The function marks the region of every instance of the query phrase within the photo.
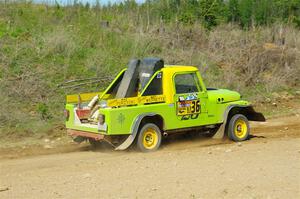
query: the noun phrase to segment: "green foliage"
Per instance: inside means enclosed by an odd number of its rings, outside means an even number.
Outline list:
[[[38,103],[37,108],[36,110],[38,114],[39,114],[41,119],[44,120],[48,120],[52,118],[51,114],[49,113],[49,109],[47,105],[44,103]]]
[[[225,5],[222,0],[201,0],[200,3],[201,16],[203,20],[204,27],[208,28],[206,29],[210,29],[215,26],[216,26],[221,22],[223,21],[225,14],[226,13],[224,8],[225,6]]]
[[[241,0],[239,4],[239,7],[240,21],[242,27],[250,27],[251,23],[252,25],[253,15],[253,5],[254,1],[252,0]]]
[[[0,99],[3,101],[0,106],[0,129],[5,128],[4,132],[14,132],[29,131],[34,133],[48,131],[52,123],[60,123],[64,122],[62,113],[66,94],[97,91],[106,87],[109,82],[104,82],[72,89],[61,89],[56,86],[67,80],[97,77],[113,76],[121,70],[131,58],[155,56],[164,58],[168,64],[179,64],[206,66],[211,66],[205,82],[213,86],[223,86],[245,91],[252,89],[258,79],[245,77],[245,74],[255,70],[249,66],[245,69],[244,64],[267,55],[261,51],[253,58],[244,53],[251,53],[249,49],[262,49],[263,42],[270,42],[273,38],[269,29],[264,34],[254,32],[250,38],[240,36],[246,34],[236,26],[240,25],[251,32],[251,27],[267,25],[266,29],[274,23],[294,25],[300,27],[299,6],[299,1],[272,0],[149,0],[142,5],[129,0],[117,5],[101,6],[99,2],[93,7],[79,3],[70,6],[34,4],[26,2],[0,3]],[[274,58],[270,57],[268,62],[256,61],[264,64],[256,66],[262,68],[266,65],[273,70],[267,75],[284,79],[276,74],[282,74],[294,67],[294,55],[282,57],[282,66],[289,64],[286,70],[275,73],[278,64],[273,62]],[[234,65],[232,76],[219,69],[217,62]],[[293,48],[298,45],[297,41],[298,30],[294,29],[293,35],[288,38],[286,42],[293,42]],[[273,90],[272,85],[281,86],[281,84],[268,85],[265,81],[260,82],[264,90]],[[241,84],[243,79],[248,79],[249,84]],[[235,24],[225,26],[226,21]],[[247,59],[240,62],[236,57]],[[247,41],[252,41],[255,45],[250,45]],[[287,76],[289,81],[293,80],[291,76]],[[288,87],[284,81],[282,87]],[[225,82],[223,85],[219,85],[218,82]],[[225,79],[233,80],[226,83]],[[285,54],[280,51],[279,56]]]
[[[153,0],[149,0],[144,3],[153,10],[158,10],[158,12],[150,12],[151,18],[161,18],[167,23],[177,21],[184,24],[193,24],[199,21],[205,28],[210,29],[226,21],[239,24],[242,28],[248,28],[261,25],[269,25],[277,21],[298,25],[300,14],[300,0]],[[142,4],[140,12],[142,12],[147,7]]]
[[[228,2],[228,6],[227,21],[230,22],[236,22],[238,21],[240,17],[238,5],[239,5],[239,1],[237,0],[229,0]]]
[[[228,4],[229,10],[228,20],[240,23],[242,27],[248,28],[251,26],[265,25],[269,25],[277,21],[284,22],[284,23],[293,24],[297,25],[297,20],[300,16],[300,0],[230,0]]]
[[[273,7],[273,2],[268,0],[262,0],[254,2],[253,8],[253,12],[254,18],[256,25],[267,25],[268,23],[272,23],[272,15],[271,17],[272,10],[274,6]]]

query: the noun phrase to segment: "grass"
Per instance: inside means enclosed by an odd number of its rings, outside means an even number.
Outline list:
[[[173,22],[164,24],[157,20],[150,21],[150,25],[143,18],[141,19],[132,11],[118,13],[114,10],[98,10],[79,7],[61,7],[42,5],[34,5],[30,3],[16,3],[6,4],[0,3],[0,123],[0,137],[11,136],[37,136],[53,134],[63,125],[63,109],[66,94],[102,90],[109,83],[97,84],[76,89],[61,89],[56,86],[67,80],[82,78],[112,76],[125,67],[130,58],[155,56],[164,58],[167,64],[197,65],[203,74],[206,85],[210,87],[223,87],[236,90],[242,93],[245,98],[259,102],[263,101],[275,92],[287,91],[292,94],[299,88],[300,66],[300,30],[292,27],[276,24],[270,27],[262,27],[245,31],[231,24],[223,24],[210,31],[205,30],[201,24],[185,25]],[[103,25],[103,21],[109,21],[108,27]]]

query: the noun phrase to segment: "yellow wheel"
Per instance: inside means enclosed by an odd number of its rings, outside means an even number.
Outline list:
[[[154,148],[157,144],[158,140],[157,132],[155,131],[156,130],[150,127],[146,129],[143,135],[143,145],[146,149],[150,149]]]
[[[139,149],[140,150],[144,152],[148,152],[157,150],[159,147],[161,143],[161,132],[159,128],[154,124],[152,123],[147,123],[149,124],[145,124],[141,129],[138,136],[137,145]]]
[[[250,131],[248,119],[243,115],[241,114],[236,114],[231,118],[229,123],[228,126],[228,135],[231,140],[236,141],[243,141],[247,139],[248,139]]]

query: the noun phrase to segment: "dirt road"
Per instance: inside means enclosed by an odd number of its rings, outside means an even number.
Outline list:
[[[74,152],[57,154],[29,156],[10,159],[5,156],[0,157],[0,198],[8,199],[13,198],[300,198],[300,115],[275,119],[262,124],[254,124],[252,131],[253,138],[248,141],[239,144],[228,141],[221,141],[200,137],[188,137],[175,140],[171,138],[164,143],[162,149],[154,153],[145,154],[134,151],[117,152],[109,150],[101,151],[94,151],[86,146],[77,146]]]

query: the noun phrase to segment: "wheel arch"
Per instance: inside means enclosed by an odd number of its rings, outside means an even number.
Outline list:
[[[152,113],[151,114],[145,115],[143,117],[139,124],[139,128],[141,128],[144,124],[151,123],[152,123],[158,126],[162,132],[164,129],[164,121],[162,116],[158,114]]]
[[[228,123],[227,122],[233,115],[237,114],[241,114],[245,116],[249,121],[266,121],[266,120],[263,114],[254,110],[253,106],[249,105],[245,106],[246,105],[231,105],[229,106],[228,106],[224,113],[224,123]]]
[[[262,121],[260,122],[266,121],[266,120],[263,114],[255,111],[252,105],[245,105],[231,104],[233,105],[229,105],[224,112],[223,118],[223,122],[219,129],[215,135],[214,138],[220,139],[221,138],[225,138],[226,136],[225,132],[227,128],[228,122],[234,114],[241,114],[245,116],[249,121]]]
[[[118,150],[123,150],[128,148],[134,141],[142,125],[148,122],[153,121],[150,123],[153,123],[157,125],[160,129],[162,132],[164,128],[164,121],[162,116],[158,114],[153,112],[148,112],[150,113],[146,113],[138,115],[133,122],[131,126],[131,130],[130,135],[125,141],[125,142],[115,149]]]

